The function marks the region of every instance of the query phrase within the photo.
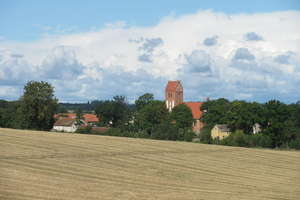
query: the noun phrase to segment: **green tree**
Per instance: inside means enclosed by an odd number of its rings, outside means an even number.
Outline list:
[[[159,124],[166,122],[169,120],[169,113],[163,101],[153,100],[155,101],[152,101],[141,109],[136,115],[135,124],[136,125],[138,130],[146,130],[150,135],[152,129]]]
[[[186,128],[191,128],[194,121],[191,109],[187,106],[184,104],[180,104],[176,106],[175,106],[172,111],[170,115],[170,118],[173,123],[179,128],[185,129]]]
[[[264,123],[265,128],[264,133],[271,137],[272,141],[272,146],[275,147],[279,147],[284,144],[288,142],[288,133],[285,131],[292,126],[292,124],[287,122],[290,116],[289,110],[287,105],[284,104],[279,101],[273,100],[271,100],[264,105],[266,110],[265,111],[265,125]]]
[[[210,130],[216,124],[226,124],[227,122],[227,113],[230,109],[231,104],[227,99],[221,98],[216,100],[211,100],[206,102],[201,106],[201,110],[203,113],[203,115],[201,119],[204,123],[206,127],[208,127]]]
[[[115,127],[121,126],[125,123],[128,123],[129,119],[129,109],[128,105],[124,96],[115,96],[110,102],[109,100],[105,101],[97,102],[96,113],[99,119],[101,119],[102,124],[106,126],[110,126]]]
[[[263,106],[257,103],[250,103],[243,101],[232,101],[229,109],[226,115],[226,123],[233,132],[237,130],[243,130],[243,132],[247,134],[251,134],[253,125],[256,123],[262,124],[264,122],[263,118],[263,114],[264,110],[263,111]]]
[[[83,124],[84,116],[83,117],[83,112],[81,108],[80,108],[76,110],[76,125],[79,126]]]
[[[136,109],[139,110],[141,109],[148,104],[153,101],[154,101],[154,97],[153,94],[149,93],[145,93],[145,94],[139,97],[135,102]]]
[[[35,81],[29,81],[24,87],[24,93],[20,100],[22,113],[24,119],[23,128],[35,129],[40,130],[48,130],[53,127],[54,119],[53,117],[58,105],[58,101],[54,95],[54,89],[49,83],[42,81],[41,82]]]

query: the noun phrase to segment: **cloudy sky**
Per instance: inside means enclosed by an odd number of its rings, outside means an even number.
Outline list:
[[[0,99],[13,100],[18,99],[22,93],[24,84],[30,80],[43,80],[51,83],[55,88],[55,94],[61,102],[83,102],[96,99],[109,99],[116,95],[125,95],[131,103],[139,96],[146,92],[153,93],[157,99],[164,99],[164,90],[167,80],[181,80],[184,87],[184,97],[186,101],[203,101],[206,97],[235,99],[264,102],[274,98],[288,103],[300,100],[300,0],[246,1],[188,1],[160,0],[144,1],[133,0],[125,1],[118,0],[102,1],[26,1],[2,0],[0,4]]]

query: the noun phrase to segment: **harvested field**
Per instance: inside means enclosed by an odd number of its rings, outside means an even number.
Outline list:
[[[26,131],[7,129],[0,129],[0,199],[18,199],[22,200],[31,199],[90,199],[120,199],[124,200],[161,199],[177,200],[224,199],[230,200],[255,199],[259,200],[266,199],[300,199],[300,151],[285,151],[218,146],[183,142],[162,141],[102,136]]]

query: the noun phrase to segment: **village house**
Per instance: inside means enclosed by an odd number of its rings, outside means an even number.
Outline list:
[[[182,103],[186,105],[191,109],[194,120],[195,120],[192,128],[195,133],[199,134],[204,125],[203,124],[200,120],[201,116],[202,116],[202,112],[200,109],[203,103],[204,102],[184,102],[183,93],[183,88],[181,82],[177,80],[178,81],[168,81],[167,85],[165,89],[165,100],[167,109],[168,109],[170,113],[174,107]]]
[[[94,114],[83,114],[83,120],[85,123],[86,124],[90,126],[96,126],[99,121],[100,121],[96,115]],[[76,113],[61,113],[59,114],[55,114],[54,117],[56,119],[65,118],[76,119]]]
[[[76,119],[70,118],[61,118],[59,119],[55,122],[53,127],[53,131],[64,132],[74,132],[78,129],[78,125],[76,123]]]
[[[230,135],[230,129],[226,126],[228,125],[221,124],[223,125],[215,125],[211,131],[211,135],[212,139],[216,139],[217,138],[222,139]]]
[[[62,113],[54,115],[54,117],[56,120],[56,121],[53,128],[54,131],[67,132],[75,132],[79,127],[80,126],[76,124],[76,114],[74,113]],[[91,126],[95,127],[99,121],[100,121],[96,115],[92,114],[84,114],[83,117],[82,121],[81,126]]]

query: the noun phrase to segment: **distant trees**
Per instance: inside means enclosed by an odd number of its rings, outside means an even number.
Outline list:
[[[101,123],[106,126],[110,126],[115,127],[119,126],[124,121],[128,120],[129,116],[129,107],[124,96],[115,96],[114,95],[113,100],[99,101],[96,108],[95,112],[99,119],[101,119]]]
[[[300,148],[300,105],[299,103],[287,105],[281,102],[274,100],[261,104],[255,102],[235,101],[230,102],[224,98],[211,101],[205,102],[201,108],[204,114],[201,120],[205,123],[204,132],[203,130],[199,138],[208,143],[214,141],[209,138],[207,132],[216,124],[227,124],[233,133],[221,142],[216,141],[214,142],[224,144],[228,145],[273,147],[271,148],[282,147]],[[254,135],[252,133],[255,122],[259,124],[261,128],[261,133]]]

